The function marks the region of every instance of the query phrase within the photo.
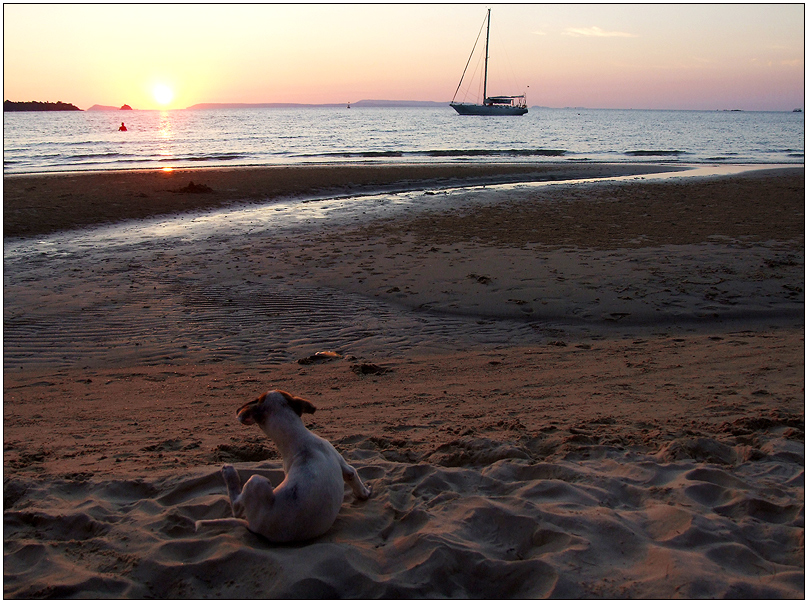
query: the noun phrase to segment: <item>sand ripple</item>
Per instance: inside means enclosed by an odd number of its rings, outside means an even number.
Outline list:
[[[467,440],[466,448],[478,450],[476,459],[463,465],[390,462],[379,451],[359,448],[347,455],[374,489],[373,499],[359,503],[349,494],[333,529],[320,539],[298,545],[276,546],[243,529],[207,528],[194,532],[195,520],[228,516],[229,508],[216,466],[165,479],[91,481],[11,479],[4,484],[4,593],[10,597],[281,597],[475,597],[686,597],[802,598],[804,576],[804,459],[774,454],[728,467],[685,456],[674,461],[607,448],[595,459],[531,463],[487,440]],[[282,475],[278,461],[237,464],[243,476],[258,472],[276,483]],[[499,461],[484,460],[486,450]]]

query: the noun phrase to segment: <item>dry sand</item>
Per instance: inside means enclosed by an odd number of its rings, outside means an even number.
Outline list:
[[[794,169],[709,179],[489,188],[434,195],[388,219],[301,223],[284,229],[259,220],[194,236],[144,236],[138,224],[7,241],[4,276],[4,594],[8,597],[634,597],[804,598],[804,174]],[[375,491],[369,502],[358,502],[349,494],[332,531],[311,543],[275,546],[244,530],[193,529],[194,520],[229,514],[219,468],[224,461],[278,481],[282,472],[275,448],[258,430],[240,427],[233,413],[240,404],[268,388],[282,388],[311,399],[319,409],[306,425],[335,444]],[[83,175],[79,190],[118,205],[103,221],[148,215],[124,203],[110,175]],[[70,177],[14,178],[17,216],[25,214],[27,187],[44,208]],[[22,220],[15,234],[52,232],[93,221],[66,200],[48,225]],[[422,172],[426,185],[388,173],[370,185],[397,190],[435,187],[438,176]],[[193,181],[223,191],[234,170],[185,173],[177,188]],[[165,218],[155,232],[191,232],[198,221]],[[338,349],[342,359],[303,365],[296,361],[322,349]],[[242,170],[241,188],[260,191],[266,170]],[[313,173],[319,191],[354,185]],[[175,194],[189,207],[213,207],[201,194]],[[143,187],[163,174],[120,174]],[[445,185],[473,175],[442,170]],[[330,203],[324,201],[305,205],[315,215]],[[567,166],[553,166],[552,178],[563,178]]]

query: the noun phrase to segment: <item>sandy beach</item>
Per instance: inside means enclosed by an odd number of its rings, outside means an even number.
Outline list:
[[[755,170],[732,176],[654,179],[652,165],[555,164],[537,166],[330,166],[4,177],[4,595],[9,598],[289,598],[293,597],[650,598],[804,598],[804,169]],[[307,543],[276,546],[243,529],[194,528],[194,521],[229,516],[220,466],[232,462],[244,477],[258,472],[276,483],[283,477],[277,450],[258,429],[239,425],[234,410],[263,391],[277,387],[308,399],[319,409],[305,424],[333,443],[374,490],[368,502],[356,501],[347,489],[341,514],[327,535]],[[323,363],[305,360],[320,350],[335,350],[340,357]],[[631,175],[632,180],[599,182],[592,178]]]

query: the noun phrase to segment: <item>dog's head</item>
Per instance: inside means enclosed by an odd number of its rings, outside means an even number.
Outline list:
[[[290,408],[298,417],[305,413],[315,413],[316,407],[306,399],[294,396],[285,391],[273,390],[266,393],[239,408],[236,414],[239,421],[244,425],[263,424],[275,414],[287,412]]]

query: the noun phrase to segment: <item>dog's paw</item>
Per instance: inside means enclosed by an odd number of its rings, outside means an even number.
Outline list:
[[[367,500],[371,497],[372,493],[372,485],[366,485],[363,491],[357,493],[357,498],[361,500]]]
[[[221,470],[221,473],[225,482],[229,489],[240,490],[240,479],[237,470],[231,465],[224,465]]]

